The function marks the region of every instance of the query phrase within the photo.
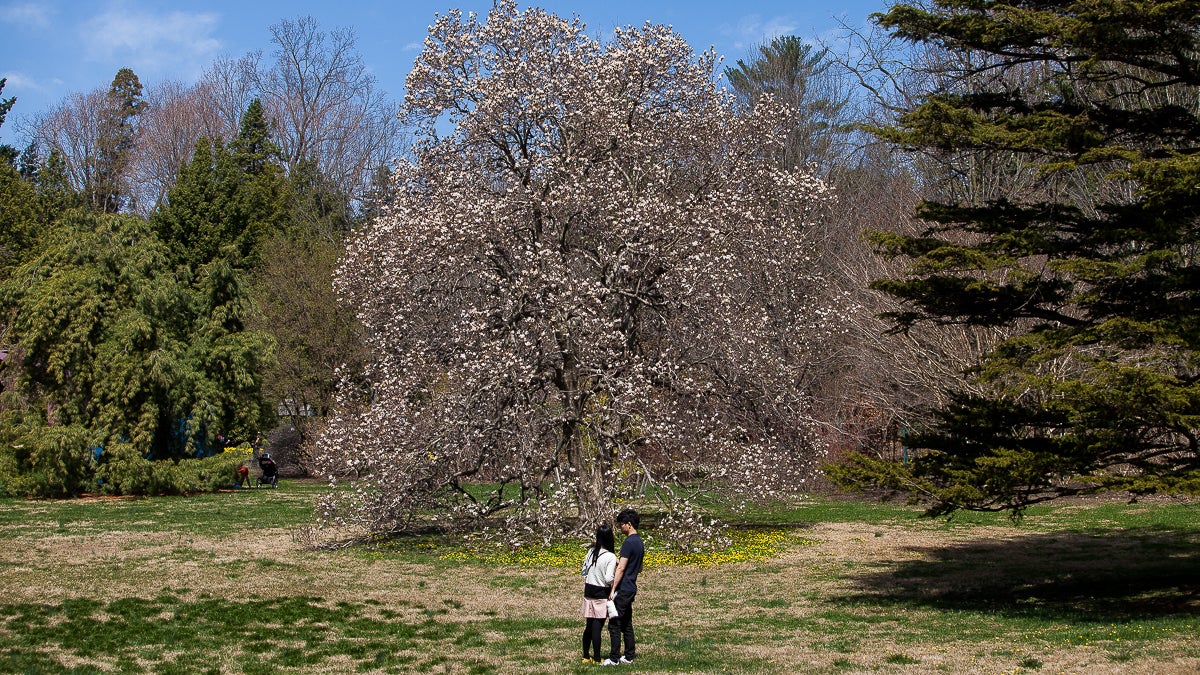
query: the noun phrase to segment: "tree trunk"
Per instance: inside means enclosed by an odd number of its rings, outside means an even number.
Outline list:
[[[605,471],[598,451],[599,443],[584,443],[577,433],[573,445],[577,446],[572,455],[579,460],[572,463],[577,478],[576,491],[576,498],[578,510],[578,520],[577,527],[581,533],[591,535],[599,525],[611,522],[611,515],[605,488]]]

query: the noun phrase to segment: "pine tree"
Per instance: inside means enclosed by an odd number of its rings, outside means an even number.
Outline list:
[[[162,238],[172,249],[172,258],[176,265],[187,265],[194,271],[221,256],[229,256],[238,267],[253,268],[261,261],[264,242],[272,234],[283,229],[286,218],[287,183],[278,160],[278,152],[270,139],[260,106],[251,103],[245,115],[238,137],[227,146],[220,140],[199,139],[191,163],[184,167],[168,196],[167,204],[153,215],[151,220]]]
[[[15,148],[7,144],[0,144],[0,162],[11,166],[15,163],[18,154]],[[15,104],[17,97],[11,97],[7,99],[0,98],[0,127],[2,127],[7,115]],[[6,78],[0,78],[0,92],[2,92],[6,82]]]
[[[94,209],[107,213],[115,213],[128,205],[129,197],[125,180],[136,138],[137,118],[144,110],[147,104],[142,98],[142,86],[136,74],[130,68],[122,68],[116,74],[109,90],[99,135],[97,156],[93,160],[95,164],[94,181],[88,188],[90,204]]]
[[[813,164],[826,167],[832,164],[833,154],[841,132],[839,118],[848,103],[847,97],[835,84],[830,72],[833,63],[827,48],[819,49],[795,36],[780,36],[759,47],[756,57],[748,61],[738,60],[736,68],[725,68],[725,75],[743,105],[753,105],[766,94],[798,111],[796,124],[789,132],[787,142],[780,158],[782,165],[788,168]]]
[[[982,203],[926,202],[918,212],[929,227],[922,236],[874,235],[884,252],[911,260],[908,276],[876,285],[907,303],[894,317],[898,331],[919,322],[1018,327],[1019,333],[990,352],[974,373],[989,395],[958,394],[953,404],[937,411],[936,423],[912,441],[923,453],[908,466],[891,465],[862,456],[833,472],[843,483],[884,485],[932,498],[935,513],[962,508],[1020,510],[1033,502],[1100,489],[1200,493],[1200,226],[1200,2],[945,2],[924,7],[897,5],[878,20],[901,38],[970,53],[976,69],[960,75],[995,85],[933,91],[881,134],[905,149],[965,157],[973,153],[1015,158],[1042,171],[1044,189],[1036,196],[1016,193]],[[1037,71],[1038,86],[1020,86],[1021,74]]]

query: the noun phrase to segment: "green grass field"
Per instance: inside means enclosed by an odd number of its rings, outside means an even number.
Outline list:
[[[447,536],[403,538],[339,551],[309,551],[292,540],[297,528],[310,522],[312,506],[323,485],[289,480],[278,490],[250,490],[192,497],[0,502],[0,673],[509,673],[582,673],[599,667],[580,664],[579,563],[584,542],[518,551],[469,549]],[[651,673],[1200,673],[1200,505],[1166,500],[1130,504],[1110,498],[1037,507],[1018,525],[999,515],[964,514],[952,519],[928,520],[908,506],[825,498],[764,508],[740,517],[731,551],[679,557],[654,548],[654,530],[645,530],[651,548],[635,607],[640,659],[627,670]]]

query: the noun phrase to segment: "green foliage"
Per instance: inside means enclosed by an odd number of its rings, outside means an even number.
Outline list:
[[[16,101],[16,97],[11,97],[7,99],[0,99],[0,126],[2,126],[5,121],[8,112],[10,112]],[[6,78],[0,78],[0,92],[2,92],[4,87],[6,84]]]
[[[938,2],[926,7],[898,5],[877,19],[901,37],[971,54],[963,63],[986,63],[992,78],[964,71],[962,84],[930,93],[879,134],[904,148],[961,157],[1013,156],[1044,175],[1044,195],[1012,194],[981,203],[928,202],[917,213],[930,227],[919,236],[874,235],[883,252],[910,260],[907,276],[875,284],[906,303],[893,317],[900,331],[918,322],[1011,327],[1016,334],[988,354],[975,370],[975,393],[958,395],[936,414],[936,424],[910,442],[924,451],[910,466],[894,467],[860,456],[834,474],[846,484],[887,486],[934,500],[934,510],[1009,508],[1016,511],[1041,500],[1098,489],[1124,489],[1146,492],[1200,492],[1200,270],[1195,252],[1200,243],[1200,165],[1194,150],[1200,140],[1200,75],[1193,58],[1200,50],[1200,18],[1196,3],[1005,2],[981,4]]]
[[[29,157],[28,151],[21,156],[21,166],[17,166],[18,153],[10,146],[0,143],[0,278],[7,274],[10,267],[29,257],[37,247],[39,234],[43,231],[45,222],[42,196],[37,188],[36,175],[26,175],[28,163],[36,163],[36,157]],[[0,99],[0,126],[17,99]],[[6,81],[0,77],[0,92]]]
[[[193,454],[217,434],[248,438],[270,418],[270,408],[259,395],[261,372],[270,361],[272,345],[267,335],[244,331],[244,318],[250,307],[242,283],[242,273],[220,260],[202,268],[194,286],[171,272],[167,252],[144,221],[130,217],[71,212],[51,238],[52,243],[38,257],[18,267],[0,289],[0,299],[9,313],[15,342],[9,365],[16,370],[15,388],[24,398],[18,407],[44,411],[38,424],[48,427],[77,426],[94,435],[93,445],[130,444],[145,456],[174,457]]]
[[[272,166],[278,166],[281,158],[280,150],[270,137],[270,128],[265,116],[260,99],[255,99],[249,105],[243,116],[237,138],[229,145],[239,169],[247,176],[259,176],[272,170]]]
[[[7,144],[0,144],[0,165],[5,165],[12,166],[17,158],[17,154],[15,148]],[[7,99],[0,98],[0,127],[2,127],[9,111],[10,112],[16,101],[16,97],[11,97]],[[0,92],[2,92],[6,82],[6,78],[0,78]]]
[[[125,184],[137,133],[137,118],[145,109],[148,104],[142,99],[143,88],[136,74],[130,68],[122,68],[116,74],[108,92],[105,106],[102,111],[95,156],[87,159],[95,164],[91,184],[86,187],[91,208],[107,213],[115,213],[128,205],[129,195]]]
[[[6,491],[27,495],[65,495],[95,489],[97,477],[110,492],[186,493],[228,484],[233,473],[213,460],[160,462],[207,452],[215,437],[249,438],[273,424],[274,410],[260,395],[262,374],[273,365],[273,341],[269,334],[245,328],[253,309],[245,281],[247,266],[257,263],[266,234],[280,230],[286,186],[258,104],[248,110],[241,134],[231,148],[201,140],[170,196],[170,204],[149,223],[133,217],[98,217],[95,213],[124,207],[121,182],[135,135],[136,117],[144,108],[136,75],[124,68],[109,91],[101,145],[95,158],[97,180],[86,195],[94,212],[72,211],[79,198],[70,190],[61,156],[52,153],[43,164],[32,146],[19,172],[0,166],[0,269],[10,268],[0,287],[0,299],[8,317],[10,391],[16,394],[0,411],[22,422],[8,428],[9,452],[0,453]],[[96,464],[91,448],[104,448]],[[51,236],[40,236],[55,221]],[[57,457],[44,448],[62,448]],[[68,429],[88,437],[66,435]]]
[[[6,411],[1,417],[6,426],[0,434],[0,494],[45,498],[75,495],[91,487],[94,465],[92,448],[96,435],[80,425],[49,427],[36,423],[36,417],[16,415]]]
[[[275,341],[268,333],[247,329],[247,320],[252,308],[244,273],[222,258],[202,267],[197,287],[192,291],[195,312],[184,354],[190,370],[185,378],[187,386],[183,399],[187,402],[189,433],[220,431],[227,437],[241,439],[253,438],[257,431],[273,425],[274,410],[261,396],[262,377],[274,364]]]
[[[32,184],[37,195],[38,217],[43,230],[48,229],[50,225],[70,209],[84,206],[83,196],[74,189],[68,176],[66,162],[59,150],[53,149],[43,162],[40,157],[30,157],[30,161],[36,168],[31,167],[23,171],[26,181]]]
[[[151,221],[157,233],[170,246],[172,263],[196,270],[222,256],[229,258],[241,266],[254,266],[260,261],[265,237],[282,229],[285,215],[283,203],[286,187],[279,166],[260,162],[257,151],[243,150],[232,152],[221,143],[202,139],[197,144],[192,161],[182,170],[168,197],[168,204],[153,215]],[[248,173],[243,167],[259,167],[259,174]]]
[[[195,271],[222,256],[240,267],[252,268],[260,264],[266,239],[285,228],[287,185],[279,162],[279,150],[271,140],[260,101],[254,100],[244,115],[238,137],[227,146],[219,139],[199,138],[191,162],[183,167],[165,205],[153,214],[150,221],[157,233],[170,248],[172,263]]]
[[[238,466],[247,459],[249,454],[235,450],[201,458],[187,458],[179,460],[148,460],[133,444],[119,443],[105,449],[104,460],[95,471],[99,490],[107,494],[120,495],[183,495],[210,492],[231,486]]]
[[[4,274],[10,266],[28,257],[35,247],[41,228],[38,217],[37,195],[33,187],[21,177],[16,169],[6,164],[0,164],[0,275]]]
[[[168,206],[154,213],[150,221],[158,235],[170,247],[172,263],[197,267],[215,258],[222,244],[232,241],[236,235],[230,222],[234,216],[230,213],[235,200],[236,184],[222,179],[222,175],[232,171],[231,160],[221,143],[214,144],[206,138],[201,138],[197,143],[191,162],[183,167],[168,197]]]

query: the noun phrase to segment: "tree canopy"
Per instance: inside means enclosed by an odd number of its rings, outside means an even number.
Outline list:
[[[185,491],[223,484],[207,472],[220,466],[231,482],[230,457],[175,463],[178,459],[219,450],[231,439],[247,441],[278,424],[277,410],[326,414],[340,372],[353,381],[362,361],[360,333],[352,311],[336,304],[329,279],[346,235],[359,223],[363,183],[385,170],[400,130],[393,103],[377,90],[348,30],[322,31],[310,17],[271,28],[279,50],[266,62],[256,55],[216,61],[198,83],[158,82],[145,91],[133,70],[122,67],[106,88],[70,95],[24,128],[30,141],[23,152],[0,146],[0,412],[0,494],[57,495],[89,491]],[[0,98],[0,125],[15,100]],[[274,449],[295,457],[289,441]],[[283,361],[274,358],[276,344],[285,345]]]
[[[167,202],[152,215],[151,220],[160,236],[171,247],[173,263],[190,266],[194,270],[222,255],[229,257],[240,267],[253,267],[260,261],[265,240],[282,229],[287,218],[285,202],[287,187],[279,161],[278,149],[271,141],[259,102],[254,100],[246,110],[238,136],[227,146],[220,140],[199,139],[192,160],[180,171],[176,184],[169,192]]]
[[[849,96],[832,71],[835,64],[828,48],[819,48],[795,36],[779,36],[760,46],[755,57],[748,60],[738,60],[736,66],[724,69],[725,76],[743,104],[751,106],[765,95],[795,109],[794,126],[790,129],[779,160],[786,166],[814,166],[827,172],[845,161],[840,145],[846,133],[844,115]]]
[[[677,476],[724,476],[724,485],[762,496],[778,485],[793,489],[815,466],[801,373],[816,312],[799,281],[808,277],[806,231],[831,198],[823,183],[801,169],[779,167],[776,154],[792,120],[784,106],[764,103],[743,114],[714,82],[715,54],[697,54],[666,26],[618,29],[608,44],[590,39],[578,23],[502,0],[483,21],[452,11],[437,21],[409,78],[405,112],[424,131],[412,162],[402,165],[382,215],[352,241],[335,281],[363,318],[377,360],[368,370],[369,398],[345,399],[321,444],[329,472],[365,478],[329,514],[375,530],[406,528],[423,509],[434,508],[446,522],[512,513],[508,535],[561,533],[563,510],[579,514],[567,530],[586,530],[611,518],[611,501],[645,479],[673,489]],[[494,481],[500,488],[483,496],[465,487],[468,481]],[[667,509],[682,524],[690,515],[681,500]],[[440,136],[436,127],[447,117],[455,133]],[[693,521],[689,533],[703,537],[705,527]]]
[[[1198,243],[1200,148],[1200,2],[935,2],[928,6],[897,5],[877,20],[900,37],[965,53],[958,76],[905,111],[894,126],[878,130],[883,137],[913,152],[1011,158],[1040,172],[1041,190],[1013,191],[984,200],[926,201],[919,209],[927,230],[915,236],[877,233],[874,240],[887,253],[909,260],[908,275],[876,284],[906,304],[892,316],[899,331],[919,323],[1016,327],[1018,332],[990,351],[974,371],[983,393],[961,393],[912,442],[922,453],[911,465],[895,466],[863,457],[836,472],[845,483],[886,485],[933,499],[935,512],[960,508],[1016,510],[1043,499],[1101,489],[1125,489],[1140,492],[1200,492],[1200,340]]]
[[[9,358],[20,365],[15,393],[25,400],[17,413],[29,423],[31,410],[43,426],[76,428],[88,445],[75,448],[78,452],[120,442],[158,458],[196,455],[219,434],[244,437],[256,430],[270,410],[258,397],[260,373],[272,350],[265,336],[241,330],[248,303],[237,276],[222,260],[203,268],[194,286],[180,284],[168,262],[168,252],[145,222],[137,217],[101,215],[75,210],[60,224],[42,254],[16,268],[0,289],[16,340]]]

